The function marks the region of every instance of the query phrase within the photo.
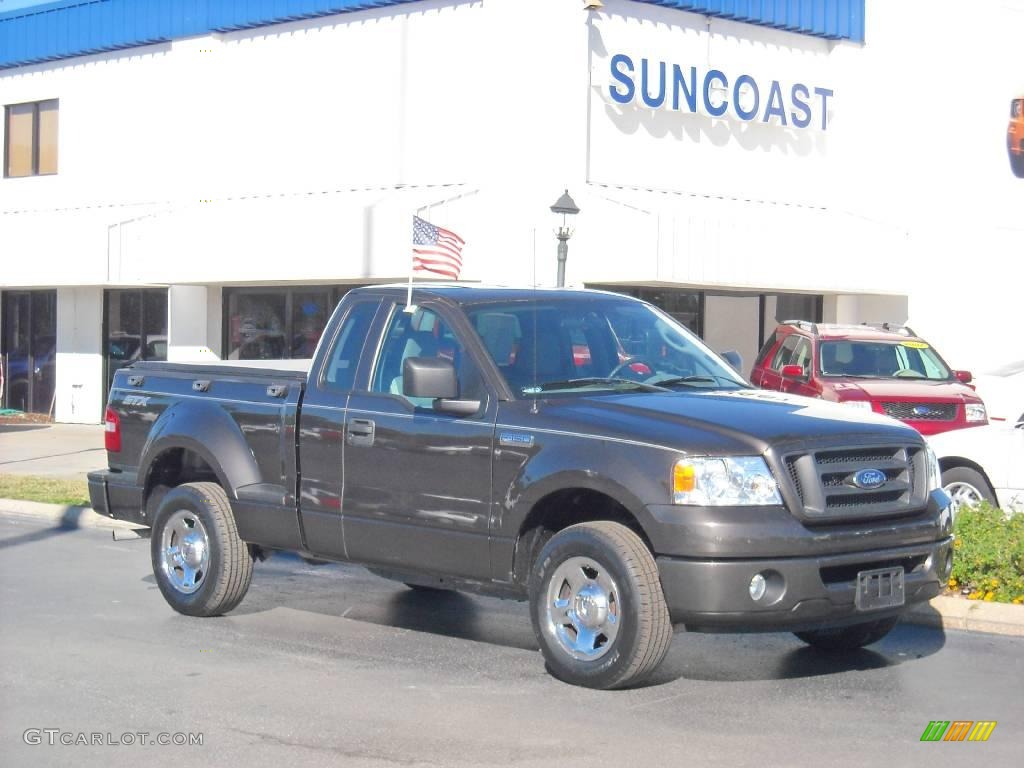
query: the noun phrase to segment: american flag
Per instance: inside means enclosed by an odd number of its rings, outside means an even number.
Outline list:
[[[413,271],[426,271],[446,276],[458,280],[462,264],[461,250],[466,242],[454,232],[434,225],[414,215],[412,248],[413,258]]]

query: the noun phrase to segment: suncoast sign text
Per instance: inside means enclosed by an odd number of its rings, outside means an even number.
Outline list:
[[[651,108],[704,113],[713,117],[723,117],[728,112],[745,121],[773,122],[786,127],[827,129],[829,100],[835,94],[831,89],[799,83],[783,86],[780,81],[760,82],[751,75],[743,74],[733,79],[720,70],[712,69],[700,74],[696,68],[640,58],[638,64],[629,56],[620,53],[611,56],[609,95],[613,101],[623,105],[633,103]]]

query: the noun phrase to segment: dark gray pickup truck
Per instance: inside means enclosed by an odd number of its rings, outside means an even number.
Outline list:
[[[792,631],[815,648],[843,652],[883,638],[907,606],[937,595],[952,566],[951,518],[935,458],[918,433],[897,422],[838,405],[751,389],[725,362],[669,316],[639,300],[593,291],[496,289],[450,285],[416,288],[416,306],[407,308],[401,286],[351,290],[336,310],[311,362],[294,371],[283,365],[138,363],[116,373],[105,419],[109,468],[88,477],[96,510],[149,527],[153,567],[160,590],[174,610],[194,616],[219,615],[236,607],[248,590],[254,562],[275,550],[292,550],[311,558],[355,562],[416,589],[459,589],[529,601],[534,630],[549,669],[562,680],[596,688],[622,687],[640,681],[662,662],[677,624],[691,631]]]

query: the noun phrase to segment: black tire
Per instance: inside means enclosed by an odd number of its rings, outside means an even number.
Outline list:
[[[887,635],[896,626],[899,616],[843,627],[794,633],[799,639],[818,650],[834,653],[838,653],[852,651],[877,642]]]
[[[985,477],[980,473],[968,467],[958,466],[947,469],[942,472],[942,486],[953,501],[954,515],[961,505],[975,503],[980,500],[984,500],[993,506],[997,506],[995,494]]]
[[[670,646],[673,631],[655,560],[639,536],[627,527],[613,522],[599,521],[571,526],[557,533],[546,543],[533,565],[529,586],[531,617],[535,634],[550,672],[564,682],[596,689],[624,688],[641,682],[661,664]],[[601,616],[607,617],[596,627],[584,627],[589,636],[595,636],[593,658],[575,656],[569,645],[581,641],[583,635],[576,631],[579,622],[598,621]],[[569,574],[578,568],[585,589],[600,589],[595,595],[575,593],[561,574]],[[548,596],[552,594],[574,596],[557,599],[569,606],[560,624],[555,617]],[[605,590],[598,587],[598,578],[614,588]],[[610,639],[605,631],[614,632]]]
[[[162,499],[153,524],[151,539],[151,558],[157,583],[165,599],[174,610],[185,615],[206,617],[220,615],[234,609],[245,596],[251,582],[253,570],[253,556],[249,547],[239,538],[235,521],[226,493],[215,483],[200,482],[181,485],[168,492]],[[189,540],[190,532],[205,545],[201,547]],[[194,574],[189,585],[187,564]],[[204,548],[208,556],[203,562],[200,553]]]

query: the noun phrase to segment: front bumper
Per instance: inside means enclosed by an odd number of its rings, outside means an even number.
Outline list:
[[[795,631],[859,623],[902,613],[910,605],[927,600],[939,594],[952,566],[953,538],[949,537],[930,544],[817,557],[729,560],[700,560],[663,556],[657,558],[661,581],[673,623],[685,625],[689,631]],[[905,605],[897,607],[861,612],[855,607],[856,572],[896,565],[904,566]],[[768,574],[770,587],[765,597],[758,601],[752,599],[747,588],[756,573]]]

